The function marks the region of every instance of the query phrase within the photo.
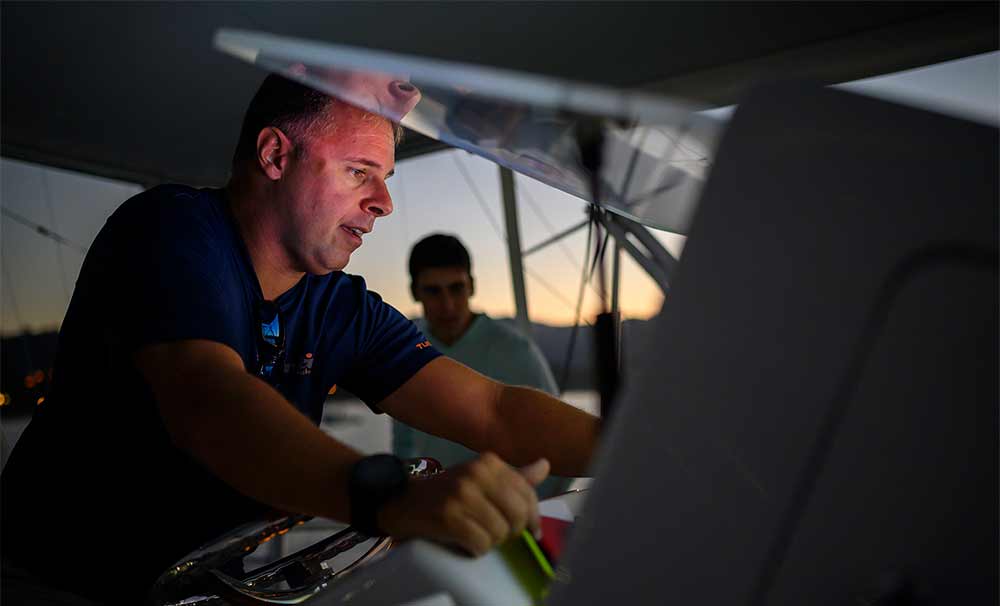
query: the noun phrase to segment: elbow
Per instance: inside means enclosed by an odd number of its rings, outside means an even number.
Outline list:
[[[488,450],[494,451],[509,462],[516,463],[513,459],[517,459],[515,430],[511,420],[511,411],[506,409],[510,404],[509,391],[511,387],[495,381],[487,421],[484,425],[480,441],[481,447],[476,449],[481,452]]]
[[[189,454],[197,454],[200,444],[198,428],[199,424],[194,415],[183,407],[176,405],[176,400],[165,402],[158,400],[158,406],[161,419],[171,443],[174,447]]]

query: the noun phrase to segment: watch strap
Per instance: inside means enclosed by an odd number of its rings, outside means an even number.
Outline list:
[[[352,466],[349,482],[350,522],[355,529],[369,536],[381,536],[387,534],[378,528],[377,515],[385,503],[398,496],[405,493],[409,474],[406,466],[402,460],[392,454],[375,454],[363,458]]]

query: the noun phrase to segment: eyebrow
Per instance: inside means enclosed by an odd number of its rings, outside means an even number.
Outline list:
[[[379,163],[369,159],[361,157],[349,157],[346,161],[362,164],[374,168],[380,169],[383,167]],[[387,179],[391,177],[395,174],[394,168],[389,171],[385,178]]]

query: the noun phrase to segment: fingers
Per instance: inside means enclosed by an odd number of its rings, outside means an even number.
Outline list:
[[[546,479],[550,470],[550,465],[546,458],[541,458],[536,461],[519,469],[520,472],[524,477],[532,486],[536,486]]]
[[[488,534],[490,541],[489,547],[502,542],[515,531],[516,520],[512,520],[505,509],[497,504],[489,493],[479,486],[473,478],[466,477],[460,480],[460,490],[467,517]]]
[[[453,532],[444,541],[455,544],[470,554],[477,557],[486,554],[496,543],[494,537],[472,518],[467,516],[460,516],[454,521]]]
[[[550,469],[549,463],[546,458],[542,458],[518,470],[521,474],[532,487],[539,485],[548,476]],[[529,488],[530,494],[533,504],[531,509],[532,513],[527,523],[527,527],[532,534],[537,539],[542,539],[542,533],[540,519],[540,515],[538,511],[537,496],[533,488]]]
[[[481,555],[527,528],[537,536],[540,527],[537,498],[532,484],[542,481],[548,472],[548,463],[542,459],[520,470],[512,468],[495,455],[487,453],[477,459],[435,477],[411,483],[407,493],[396,501],[387,503],[379,517],[379,526],[397,537],[421,536],[456,545],[474,555]]]
[[[479,475],[486,497],[491,505],[497,509],[507,522],[509,530],[506,536],[501,537],[501,541],[520,533],[527,527],[535,534],[540,526],[536,493],[522,473],[512,468],[495,455],[486,452],[472,467],[472,472]]]

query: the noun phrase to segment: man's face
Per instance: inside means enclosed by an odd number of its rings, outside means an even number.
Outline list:
[[[469,299],[472,294],[472,280],[465,268],[459,266],[451,267],[426,268],[419,272],[414,283],[414,294],[423,307],[425,317],[433,334],[447,343],[453,343],[463,334],[470,324],[472,316],[469,306]]]
[[[394,208],[385,182],[394,171],[394,151],[393,128],[387,120],[373,117],[351,107],[337,106],[332,111],[336,126],[331,134],[305,136],[296,146],[287,170],[280,182],[277,202],[281,219],[280,234],[282,245],[289,253],[296,270],[319,275],[342,269],[347,265],[352,252],[361,246],[364,235],[372,230],[377,217],[387,216]]]

